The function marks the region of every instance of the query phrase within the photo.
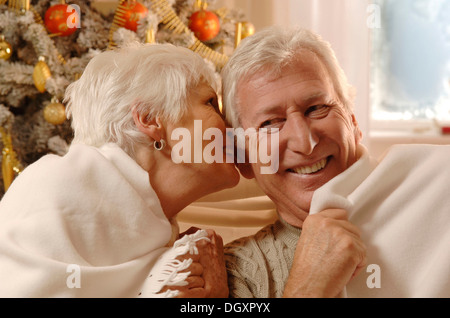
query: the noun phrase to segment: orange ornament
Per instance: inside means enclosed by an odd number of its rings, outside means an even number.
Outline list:
[[[79,25],[79,21],[80,17],[78,13],[74,8],[67,4],[56,4],[48,9],[45,14],[44,21],[45,25],[50,33],[60,36],[68,36],[74,33]]]
[[[189,28],[200,41],[207,41],[212,39],[217,36],[220,30],[220,23],[219,19],[216,14],[210,11],[205,10],[201,10],[196,12],[192,14],[189,20]]]
[[[138,21],[142,18],[147,16],[149,10],[145,6],[140,3],[136,1],[128,1],[124,3],[121,9],[121,18],[125,20],[123,27],[124,27],[135,32],[137,31]]]

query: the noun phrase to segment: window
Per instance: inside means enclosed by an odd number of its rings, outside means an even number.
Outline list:
[[[381,15],[381,27],[372,29],[371,94],[371,100],[372,128],[378,128],[381,122],[392,127],[392,120],[399,124],[408,121],[433,123],[435,121],[441,122],[450,120],[450,0],[376,0],[372,2],[379,6]]]

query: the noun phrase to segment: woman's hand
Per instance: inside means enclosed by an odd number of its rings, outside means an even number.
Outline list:
[[[187,254],[176,258],[181,261],[190,257],[193,261],[189,268],[182,272],[191,272],[186,281],[189,284],[185,286],[173,286],[164,288],[163,291],[167,289],[176,290],[180,291],[177,298],[224,298],[228,297],[227,275],[225,265],[223,249],[223,242],[221,237],[212,230],[206,230],[210,241],[204,240],[200,240],[196,242],[198,254]],[[180,235],[196,233],[197,228],[192,228]]]
[[[227,274],[225,264],[222,238],[212,230],[206,230],[211,241],[211,242],[202,241],[197,245],[199,249],[200,263],[203,268],[203,274],[202,276],[205,282],[204,288],[206,295],[205,297],[212,298],[227,298],[229,294],[227,280]]]

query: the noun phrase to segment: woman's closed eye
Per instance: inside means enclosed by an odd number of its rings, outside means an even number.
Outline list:
[[[217,106],[217,102],[216,98],[212,97],[213,98],[208,99],[206,103],[206,104],[211,106],[214,107],[215,107],[216,104]]]
[[[210,106],[216,110],[219,110],[219,107],[217,98],[213,97],[212,97],[208,99],[207,99],[205,103],[205,105]]]
[[[217,97],[212,97],[205,102],[206,105],[211,107],[223,118],[224,118],[222,113],[220,109]]]

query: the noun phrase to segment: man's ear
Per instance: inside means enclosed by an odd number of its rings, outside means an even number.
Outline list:
[[[352,114],[351,117],[352,117],[352,121],[354,128],[354,132],[356,144],[360,144],[363,137],[362,131],[361,131],[358,123],[354,114]]]
[[[236,166],[240,172],[242,176],[248,179],[252,179],[256,177],[255,176],[252,168],[250,163],[246,162],[247,163],[236,163]]]
[[[164,136],[164,128],[159,117],[151,118],[146,114],[143,114],[135,108],[132,110],[132,114],[134,122],[139,131],[146,135],[153,140],[160,141]]]

